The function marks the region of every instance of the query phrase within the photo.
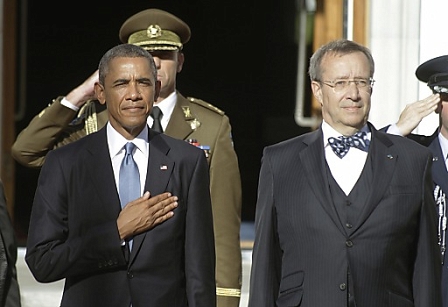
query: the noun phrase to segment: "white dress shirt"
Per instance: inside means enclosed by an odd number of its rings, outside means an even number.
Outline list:
[[[348,195],[357,181],[364,167],[368,153],[357,148],[351,147],[347,154],[341,159],[334,153],[328,142],[328,138],[332,137],[336,138],[343,135],[338,132],[323,120],[322,126],[324,145],[325,157],[332,175],[345,194]],[[371,134],[366,125],[362,130],[367,132],[367,136],[370,141],[371,137]]]

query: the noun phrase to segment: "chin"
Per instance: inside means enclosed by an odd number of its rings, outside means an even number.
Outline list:
[[[129,129],[134,129],[142,127],[147,123],[146,118],[146,116],[144,119],[140,118],[133,120],[125,120],[127,121],[123,122],[123,126]]]

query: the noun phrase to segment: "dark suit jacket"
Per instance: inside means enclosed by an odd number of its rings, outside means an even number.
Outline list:
[[[17,260],[17,248],[16,239],[13,226],[7,209],[7,204],[4,192],[3,184],[0,180],[0,250],[0,306],[5,307],[21,307],[21,300],[17,276],[16,264]]]
[[[210,173],[210,189],[214,221],[216,257],[216,283],[219,307],[239,307],[242,272],[242,265],[240,241],[240,232],[242,199],[241,182],[238,161],[232,142],[230,121],[223,111],[208,103],[196,98],[187,98],[178,93],[176,104],[165,132],[166,135],[182,140],[195,139],[202,145],[210,146],[208,158]],[[11,151],[12,156],[20,163],[29,167],[41,167],[49,150],[63,146],[81,138],[86,135],[86,128],[92,120],[91,114],[95,114],[97,129],[102,127],[107,123],[108,117],[107,109],[97,101],[89,101],[84,109],[80,110],[80,115],[74,120],[76,113],[72,110],[60,104],[62,97],[58,97],[53,103],[37,115],[19,135],[13,145]]]
[[[371,126],[372,138],[369,154],[373,167],[373,183],[366,195],[366,200],[358,220],[353,223],[352,234],[348,235],[337,215],[331,198],[326,175],[326,166],[321,129],[265,148],[260,176],[255,225],[256,233],[253,255],[249,303],[249,307],[280,306],[323,307],[347,306],[347,272],[349,267],[357,306],[366,307],[418,307],[441,306],[440,283],[440,255],[437,243],[435,204],[432,197],[431,162],[430,152],[422,146],[404,138],[379,132]]]
[[[42,168],[33,205],[27,244],[26,261],[35,278],[42,283],[66,278],[61,306],[130,306],[132,298],[132,307],[153,306],[202,306],[207,307],[216,305],[214,266],[215,262],[213,228],[208,179],[208,168],[203,151],[182,141],[150,131],[148,170],[145,189],[153,195],[168,191],[177,196],[179,205],[175,210],[174,217],[150,230],[134,237],[133,248],[128,261],[121,247],[116,220],[121,209],[106,138],[106,128],[61,148],[50,151]]]

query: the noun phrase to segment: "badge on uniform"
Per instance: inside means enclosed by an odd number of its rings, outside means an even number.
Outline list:
[[[202,145],[195,139],[188,139],[187,142],[194,146],[203,150],[205,154],[205,155],[207,159],[210,155],[210,146],[206,145]]]

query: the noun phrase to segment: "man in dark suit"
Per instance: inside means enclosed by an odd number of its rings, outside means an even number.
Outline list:
[[[120,40],[124,43],[129,43],[141,46],[152,54],[155,60],[158,72],[158,77],[162,83],[161,92],[154,104],[162,110],[161,127],[164,133],[172,137],[184,140],[204,150],[209,164],[210,176],[210,190],[213,210],[216,253],[216,289],[219,307],[238,307],[240,299],[242,270],[240,235],[242,196],[240,175],[237,156],[233,146],[230,120],[222,110],[200,99],[183,96],[176,88],[176,77],[182,70],[185,59],[183,48],[190,38],[190,28],[185,22],[170,13],[156,9],[147,9],[128,18],[123,24],[119,32]],[[31,167],[41,167],[49,150],[65,145],[97,130],[104,126],[108,118],[107,109],[96,100],[92,85],[99,79],[96,71],[87,80],[64,97],[59,97],[32,120],[28,126],[18,136],[12,147],[12,156],[21,164]],[[152,128],[153,118],[149,115],[148,123]]]
[[[432,194],[431,157],[429,150],[407,139],[377,131],[367,120],[370,108],[373,83],[374,61],[368,48],[348,40],[337,40],[320,47],[311,58],[309,70],[313,94],[321,104],[323,121],[318,130],[265,148],[260,175],[255,224],[256,235],[254,245],[249,301],[249,307],[295,306],[308,307],[340,307],[344,306],[373,307],[384,306],[403,307],[414,306],[418,307],[441,306],[440,271],[440,255],[437,243],[437,218]]]
[[[0,180],[0,306],[5,307],[21,307],[21,300],[19,286],[17,278],[17,271],[16,267],[17,257],[17,248],[16,239],[13,226],[7,209],[7,202],[5,197],[3,184]]]
[[[110,121],[102,129],[75,142],[49,152],[40,174],[32,210],[27,243],[26,261],[35,278],[41,282],[49,282],[66,278],[61,306],[133,306],[207,307],[216,305],[214,239],[207,162],[203,151],[184,142],[149,129],[147,119],[160,89],[156,68],[151,55],[140,47],[130,44],[123,44],[110,49],[101,59],[99,67],[99,80],[94,87],[99,101],[107,106]],[[126,167],[119,165],[125,162],[138,168],[123,180]],[[132,192],[139,194],[125,202],[125,195]],[[128,145],[135,148],[131,152],[127,150]]]

